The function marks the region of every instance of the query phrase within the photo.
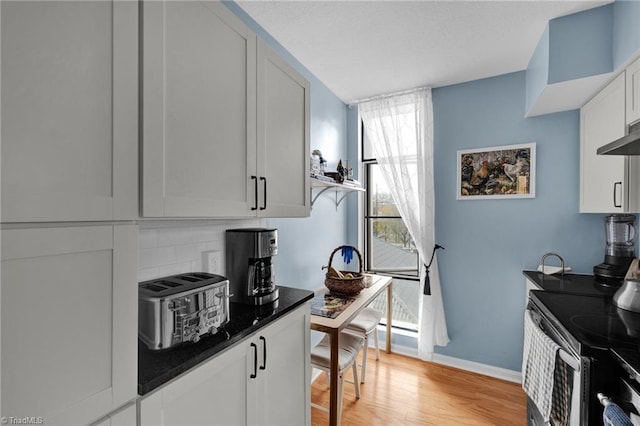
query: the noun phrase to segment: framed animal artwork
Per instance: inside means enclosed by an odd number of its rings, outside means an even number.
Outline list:
[[[535,143],[513,145],[457,151],[457,200],[525,198],[535,198]]]

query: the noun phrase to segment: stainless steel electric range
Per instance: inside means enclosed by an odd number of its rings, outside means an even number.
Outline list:
[[[564,277],[541,277],[538,272],[525,271],[525,276],[543,290],[530,290],[527,307],[538,326],[559,345],[567,362],[574,370],[571,411],[567,425],[602,425],[602,407],[596,395],[601,392],[610,396],[631,414],[635,410],[626,404],[629,389],[640,388],[639,384],[629,379],[629,371],[635,370],[640,373],[640,314],[622,310],[614,305],[611,298],[616,289],[598,284],[591,276],[570,274]],[[543,424],[542,417],[530,400],[528,406],[528,425]]]

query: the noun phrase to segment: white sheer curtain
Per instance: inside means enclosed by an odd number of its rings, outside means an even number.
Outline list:
[[[433,119],[431,89],[427,88],[409,93],[380,98],[359,104],[359,112],[384,179],[387,183],[401,215],[418,249],[421,265],[428,265],[435,244],[434,231],[433,139]],[[449,343],[443,305],[436,256],[429,270],[431,294],[422,296],[420,303],[418,350],[421,359],[432,359],[434,345],[445,346]],[[421,268],[421,278],[426,272]]]

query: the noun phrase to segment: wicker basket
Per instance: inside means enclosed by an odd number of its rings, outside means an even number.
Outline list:
[[[328,266],[327,265],[328,271],[325,280],[325,285],[331,292],[344,295],[350,296],[359,294],[361,290],[365,288],[363,270],[363,263],[361,254],[354,246],[340,246],[333,250],[330,256]],[[331,269],[333,257],[336,252],[345,247],[350,247],[355,251],[358,256],[359,262],[359,272],[343,271],[339,271],[345,274],[349,273],[353,275],[353,278],[341,278],[329,275]]]

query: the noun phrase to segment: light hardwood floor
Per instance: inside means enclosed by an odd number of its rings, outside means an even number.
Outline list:
[[[375,350],[370,350],[367,364],[366,383],[361,386],[361,398],[356,401],[354,386],[345,382],[342,419],[342,426],[433,425],[443,426],[466,425],[486,425],[513,426],[526,425],[526,397],[520,384],[510,382],[400,355],[381,352],[379,361],[375,362]],[[328,407],[329,394],[323,373],[312,385],[311,401]],[[323,426],[328,424],[328,414],[315,408],[311,408],[312,426]],[[351,381],[350,371],[345,379]]]

